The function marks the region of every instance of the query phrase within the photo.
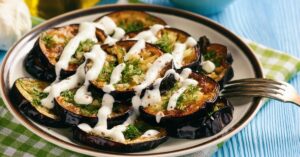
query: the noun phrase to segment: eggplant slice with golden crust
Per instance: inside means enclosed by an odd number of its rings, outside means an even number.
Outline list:
[[[47,30],[41,34],[28,56],[26,57],[24,65],[28,73],[40,80],[49,81],[54,81],[56,77],[55,70],[55,65],[59,59],[60,56],[64,48],[71,39],[76,36],[79,30],[79,24],[73,24],[71,25],[54,28]],[[74,74],[79,65],[84,62],[84,58],[83,53],[90,51],[95,42],[89,39],[80,42],[80,44],[72,58],[67,69],[63,69],[60,74],[60,80]],[[95,33],[100,43],[103,43],[106,38],[105,32],[97,28]]]
[[[166,82],[171,88],[164,90],[160,89],[161,95],[161,101],[156,104],[151,104],[146,107],[140,106],[139,111],[140,109],[140,115],[142,119],[151,124],[163,126],[167,128],[172,128],[176,126],[181,126],[185,124],[189,121],[193,121],[194,118],[203,116],[206,114],[206,110],[207,104],[215,101],[218,95],[219,91],[219,85],[215,81],[208,77],[204,75],[193,73],[189,74],[189,79],[193,79],[199,83],[195,86],[189,85],[183,93],[178,97],[175,108],[169,110],[167,109],[170,98],[180,90],[183,85],[184,84],[177,81],[172,81]],[[156,117],[163,113],[158,121]],[[173,79],[169,77],[166,77],[168,80]],[[164,83],[162,81],[161,85]]]
[[[142,11],[126,10],[124,11],[118,11],[107,14],[96,19],[95,22],[99,21],[99,20],[105,16],[109,17],[110,18],[115,22],[118,27],[120,27],[125,30],[126,33],[140,31],[144,29],[146,29],[153,25],[157,24],[166,25],[166,22],[163,20],[157,17]]]
[[[86,132],[82,130],[78,127],[74,127],[73,130],[73,138],[81,143],[85,144],[94,148],[95,148],[107,151],[120,152],[137,152],[144,151],[156,148],[159,145],[165,142],[168,138],[166,130],[162,128],[158,127],[154,127],[144,122],[139,120],[140,121],[137,121],[133,124],[129,124],[126,128],[126,129],[123,133],[123,134],[125,138],[125,142],[117,142],[113,140],[108,137],[103,136],[103,134],[95,132],[96,131]],[[149,129],[158,131],[158,134],[157,134],[153,136],[144,136],[146,131],[151,130]]]
[[[120,41],[115,44],[111,46],[107,45],[103,45],[102,49],[107,52],[107,56],[103,68],[100,73],[96,80],[91,81],[91,91],[98,94],[103,95],[104,91],[103,90],[104,86],[110,83],[110,79],[112,72],[115,67],[121,63],[127,64],[122,72],[122,76],[120,81],[114,85],[115,90],[109,93],[117,100],[122,100],[122,101],[131,99],[135,95],[134,87],[140,84],[144,79],[146,73],[149,68],[154,62],[155,60],[163,54],[163,52],[155,46],[151,44],[147,43],[145,47],[138,55],[134,55],[130,57],[127,61],[124,61],[124,57],[131,47],[136,44],[137,41],[131,40],[126,41]],[[161,70],[161,74],[162,76],[166,70]],[[166,68],[170,68],[170,66],[166,65]],[[92,66],[88,62],[88,66]]]
[[[66,127],[66,126],[61,120],[60,116],[54,113],[53,111],[46,108],[42,106],[40,100],[44,98],[48,95],[48,93],[44,93],[43,91],[49,84],[45,82],[29,78],[20,78],[15,81],[15,82],[11,90],[10,91],[10,97],[13,104],[17,106],[22,114],[26,115],[27,116],[32,120],[38,123],[46,126],[55,127]]]
[[[92,126],[94,126],[98,121],[98,119],[97,114],[102,102],[102,97],[97,96],[93,96],[94,98],[93,102],[90,104],[77,104],[74,100],[74,96],[76,92],[76,89],[71,90],[67,90],[62,92],[59,97],[55,98],[55,105],[54,109],[55,113],[56,113],[61,116],[62,121],[66,122],[65,123],[73,126],[82,123],[86,123]],[[131,106],[122,102],[114,102],[112,112],[107,120],[108,128],[110,128],[116,125],[118,125],[122,123],[128,118],[132,111]]]
[[[232,64],[233,60],[230,52],[228,52],[227,47],[223,45],[216,43],[210,43],[209,39],[205,36],[201,37],[200,38],[198,44],[199,44],[201,52],[202,57],[202,61],[211,61],[215,66],[216,67],[213,72],[209,73],[208,73],[201,69],[201,65],[198,70],[199,71],[218,82],[222,86],[228,81],[233,78],[234,74],[231,64]]]
[[[156,35],[157,41],[153,44],[157,46],[165,53],[172,53],[174,49],[175,45],[175,43],[185,43],[190,36],[191,38],[191,35],[186,32],[176,28],[166,27],[158,31]],[[184,52],[184,56],[182,62],[182,66],[180,69],[188,68],[192,68],[199,64],[200,56],[200,49],[197,43],[195,46],[191,47],[187,47],[187,48]],[[141,31],[137,32],[133,32],[126,34],[125,39],[133,38],[141,32]]]
[[[170,136],[177,137],[177,138],[196,139],[210,136],[214,135],[218,133],[228,124],[232,121],[234,108],[228,100],[224,98],[218,98],[216,102],[211,104],[207,105],[206,112],[207,113],[205,116],[197,118],[190,122],[186,125],[175,128],[167,129]]]

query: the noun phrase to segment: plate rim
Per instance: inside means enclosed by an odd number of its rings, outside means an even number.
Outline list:
[[[4,77],[5,70],[9,70],[11,68],[5,69],[6,65],[7,67],[8,60],[14,50],[24,42],[42,31],[59,22],[70,18],[88,15],[92,13],[123,10],[134,10],[147,11],[177,16],[197,22],[211,28],[215,31],[226,36],[227,38],[238,46],[246,56],[255,72],[256,77],[263,77],[262,66],[253,52],[245,42],[239,37],[221,25],[203,16],[186,11],[173,8],[154,5],[136,4],[117,4],[111,5],[98,6],[91,8],[77,10],[63,14],[49,20],[33,29],[14,44],[7,52],[2,62],[1,67],[0,87],[1,87],[0,93],[7,108],[22,125],[45,140],[61,147],[78,153],[89,155],[100,155],[113,156],[117,155],[132,156],[150,156],[154,155],[159,156],[166,156],[181,155],[199,151],[224,141],[236,134],[250,122],[256,114],[262,105],[262,98],[257,98],[253,99],[253,102],[247,113],[232,127],[225,133],[219,135],[208,141],[185,148],[181,148],[176,150],[153,153],[139,154],[125,153],[111,152],[93,149],[87,146],[76,145],[60,139],[44,131],[30,121],[26,116],[22,115],[18,109],[11,102],[8,93],[8,79]],[[10,71],[6,73],[8,78]]]

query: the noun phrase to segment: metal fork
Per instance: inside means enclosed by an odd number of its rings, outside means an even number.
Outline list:
[[[287,83],[282,81],[277,81],[269,79],[259,78],[249,78],[245,79],[241,79],[228,82],[224,85],[224,87],[221,91],[220,96],[229,97],[265,97],[276,99],[285,102],[290,102],[295,104],[299,106],[300,108],[300,97],[294,87]]]

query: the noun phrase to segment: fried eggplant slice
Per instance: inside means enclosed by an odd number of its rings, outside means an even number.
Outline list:
[[[140,115],[142,119],[151,124],[163,126],[168,128],[172,128],[175,126],[181,126],[185,124],[189,121],[192,121],[195,117],[204,116],[206,112],[206,107],[208,103],[214,102],[218,95],[219,89],[219,85],[215,81],[204,75],[193,73],[189,74],[189,79],[197,81],[197,85],[190,85],[186,86],[184,90],[178,96],[178,91],[181,91],[185,83],[177,81],[175,84],[169,84],[172,88],[165,91],[160,89],[161,93],[161,100],[159,103],[151,104],[145,107],[141,106],[139,108],[141,115]],[[169,110],[169,102],[173,99],[175,95],[177,95],[176,104],[177,105]],[[171,83],[174,81],[170,81]]]
[[[79,24],[73,24],[65,26],[54,28],[49,29],[42,33],[41,34],[28,56],[26,58],[24,64],[25,68],[29,74],[40,80],[49,81],[54,81],[56,77],[55,70],[55,65],[58,61],[64,48],[68,43],[71,39],[75,37],[79,30]],[[85,40],[81,42],[75,53],[72,57],[67,69],[63,69],[60,74],[60,79],[63,79],[75,73],[76,70],[80,64],[84,62],[84,58],[83,54],[91,50],[92,46],[96,43],[90,39]],[[106,37],[105,33],[101,29],[96,29],[95,33],[100,43],[103,43]]]
[[[11,90],[10,91],[10,97],[12,102],[19,108],[20,112],[28,117],[32,120],[38,123],[46,126],[55,127],[66,127],[66,126],[63,122],[60,117],[60,115],[55,114],[53,111],[46,108],[41,105],[41,99],[47,97],[48,93],[43,92],[43,91],[49,84],[46,82],[24,77],[25,78],[20,78],[16,80]]]
[[[76,93],[76,89],[72,89],[72,90],[63,91],[60,95],[59,97],[55,98],[55,104],[54,110],[57,114],[61,115],[61,119],[67,124],[73,126],[77,125],[81,123],[86,123],[92,126],[94,126],[98,121],[98,119],[97,114],[102,102],[102,97],[97,96],[93,96],[94,98],[93,102],[90,104],[77,104],[74,99],[75,93]],[[114,102],[112,112],[109,116],[108,121],[107,119],[108,127],[110,128],[114,126],[122,123],[127,119],[131,112],[131,108],[129,105],[125,104],[122,102]]]
[[[100,17],[95,20],[96,22],[100,20],[102,17],[106,16],[110,18],[115,22],[118,27],[120,27],[125,30],[126,33],[140,31],[144,29],[146,29],[153,25],[157,24],[166,25],[166,22],[161,19],[160,18],[147,13],[142,11],[126,10],[122,11],[118,11],[110,13]]]
[[[77,127],[73,129],[73,139],[87,145],[98,149],[117,152],[137,152],[149,150],[153,149],[163,143],[168,139],[166,130],[162,128],[158,127],[154,127],[142,121],[137,121],[133,124],[126,125],[126,129],[122,132],[125,139],[123,142],[117,141],[109,137],[106,137],[105,133],[93,130],[89,132],[86,132]],[[155,132],[155,134],[152,133]]]
[[[200,71],[211,78],[220,83],[221,86],[232,78],[233,78],[234,74],[233,70],[231,66],[233,59],[231,55],[228,51],[226,46],[216,43],[210,43],[210,42],[206,36],[202,36],[204,37],[200,37],[199,42],[200,47],[202,56],[202,68],[200,65]],[[209,63],[207,62],[213,63],[214,67],[213,71],[208,72],[204,70],[203,65],[204,62]]]

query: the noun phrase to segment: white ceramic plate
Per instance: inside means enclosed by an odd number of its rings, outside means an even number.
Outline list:
[[[70,129],[56,129],[50,128],[34,123],[21,114],[14,106],[8,97],[8,93],[14,82],[18,78],[24,76],[30,76],[25,70],[23,64],[24,58],[32,48],[39,34],[46,29],[57,26],[61,26],[73,23],[78,23],[84,21],[92,21],[97,18],[112,11],[123,10],[139,10],[146,11],[161,18],[167,22],[170,26],[185,30],[195,38],[205,35],[212,41],[226,45],[228,49],[232,54],[234,60],[233,69],[235,75],[233,79],[247,78],[252,77],[262,77],[262,70],[258,62],[253,53],[242,40],[226,29],[204,17],[191,13],[169,8],[155,6],[141,5],[113,5],[109,6],[98,7],[85,10],[81,10],[65,14],[50,20],[35,28],[14,45],[6,55],[1,68],[1,94],[7,107],[10,111],[23,125],[36,134],[46,140],[64,148],[77,152],[89,155],[98,156],[112,156],[117,155],[142,156],[171,156],[182,155],[198,151],[217,144],[229,138],[242,129],[254,116],[261,106],[261,99],[239,99],[231,100],[235,108],[232,122],[219,133],[211,137],[194,140],[176,139],[170,138],[167,142],[152,150],[136,153],[117,153],[98,150],[78,144],[70,139],[71,135]]]

